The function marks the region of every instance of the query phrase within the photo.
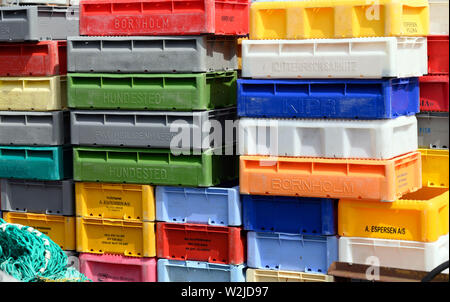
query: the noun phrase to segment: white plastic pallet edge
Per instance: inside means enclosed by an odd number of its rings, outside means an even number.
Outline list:
[[[241,155],[301,156],[306,157],[347,158],[360,158],[389,159],[393,157],[417,150],[418,146],[417,127],[417,120],[415,116],[402,116],[396,119],[374,120],[350,120],[328,119],[275,119],[241,118],[239,122],[239,151]]]
[[[11,5],[28,4],[43,4],[58,5],[62,5],[66,6],[71,5],[76,6],[74,5],[79,5],[80,0],[0,0],[0,4],[2,4],[5,6]]]
[[[427,73],[427,39],[423,37],[379,37],[375,38],[327,39],[293,40],[242,40],[242,77],[253,78],[371,78],[394,77],[412,77],[421,76]]]
[[[449,35],[449,0],[429,0],[430,29],[429,32],[430,35]]]
[[[371,238],[351,237],[339,237],[339,261],[358,264],[367,264],[376,261],[378,266],[424,271],[431,271],[436,267],[449,259],[449,234],[441,236],[436,242],[423,242],[399,240]],[[448,274],[449,270],[447,269],[443,272]]]

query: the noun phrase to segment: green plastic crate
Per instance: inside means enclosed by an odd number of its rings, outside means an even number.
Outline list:
[[[24,147],[0,146],[0,178],[28,179],[33,180],[60,180],[72,177],[72,149],[70,146],[46,147]]]
[[[81,181],[143,184],[164,185],[196,186],[205,187],[214,186],[224,182],[236,179],[238,175],[238,157],[230,155],[213,155],[212,149],[205,151],[199,155],[182,155],[176,156],[170,153],[169,149],[102,148],[87,147],[74,148],[74,180]]]
[[[135,110],[175,110],[180,111],[207,110],[235,106],[237,96],[236,87],[237,71],[205,73],[191,74],[102,74],[68,73],[68,102],[70,108],[87,109],[112,109]]]

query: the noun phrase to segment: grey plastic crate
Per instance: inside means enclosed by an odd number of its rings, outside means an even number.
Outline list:
[[[0,111],[0,145],[41,146],[56,146],[63,145],[70,142],[70,120],[69,111],[40,112],[18,111]]]
[[[175,138],[180,143],[176,145],[177,150],[204,150],[212,147],[229,146],[234,144],[235,136],[225,135],[225,120],[237,120],[236,107],[198,112],[141,111],[105,111],[77,110],[71,111],[71,141],[73,145],[90,146],[96,145],[103,146],[164,148],[171,148],[171,140],[178,135],[188,134],[183,142]],[[210,141],[206,139],[211,130],[221,135],[221,141]],[[208,127],[209,120],[213,124],[220,124],[221,129]]]
[[[126,37],[69,37],[67,46],[68,66],[68,72],[103,72],[126,73],[166,73],[171,72],[184,73],[218,71],[227,70],[234,70],[238,68],[237,53],[237,40],[233,37],[204,36],[170,36]]]
[[[416,115],[418,122],[418,141],[419,147],[424,148],[431,148],[448,149],[449,145],[449,118],[448,113],[421,113]]]
[[[0,179],[1,197],[1,207],[2,211],[7,211],[44,214],[52,215],[75,216],[74,188],[73,180],[53,181],[38,181],[9,179]]]
[[[78,6],[50,6],[38,5],[36,6],[8,6],[0,7],[0,41],[29,41],[52,40],[66,40],[68,36],[74,36],[79,35],[79,11]]]

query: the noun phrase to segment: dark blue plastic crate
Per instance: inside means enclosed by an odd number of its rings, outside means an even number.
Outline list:
[[[281,196],[272,196],[242,195],[243,211],[243,221],[245,230],[261,232],[275,232],[310,235],[335,235],[337,232],[337,225],[336,221],[337,215],[337,200],[321,198],[287,197]]]
[[[44,147],[32,147],[0,146],[0,178],[26,179],[33,180],[59,180],[72,178],[72,146]]]
[[[334,262],[338,260],[338,240],[336,236],[315,236],[280,233],[247,232],[247,263],[248,267],[252,268],[294,271],[304,272],[327,273],[329,266]]]
[[[400,79],[329,79],[307,80],[264,80],[238,79],[238,115],[249,117],[273,117],[296,118],[338,118],[361,119],[375,119],[394,118],[405,115],[412,115],[418,113],[420,104],[419,91],[419,78],[402,78]]]

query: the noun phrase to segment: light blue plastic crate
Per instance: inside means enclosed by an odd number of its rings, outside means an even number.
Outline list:
[[[326,273],[329,267],[333,262],[338,260],[338,241],[336,236],[317,236],[301,235],[282,233],[273,233],[247,232],[247,263],[248,267],[252,268],[293,271],[322,273]]]
[[[156,217],[157,221],[177,223],[193,223],[223,226],[242,226],[242,221],[241,203],[238,186],[230,188],[213,187],[207,188],[176,187],[164,186],[158,186],[156,189]]]
[[[214,264],[205,262],[191,261],[184,261],[164,259],[159,259],[157,265],[157,270],[158,282],[245,282],[245,272],[244,274],[245,265],[237,265]]]
[[[72,146],[44,147],[32,147],[0,146],[0,178],[26,179],[31,180],[59,180],[72,178]]]

